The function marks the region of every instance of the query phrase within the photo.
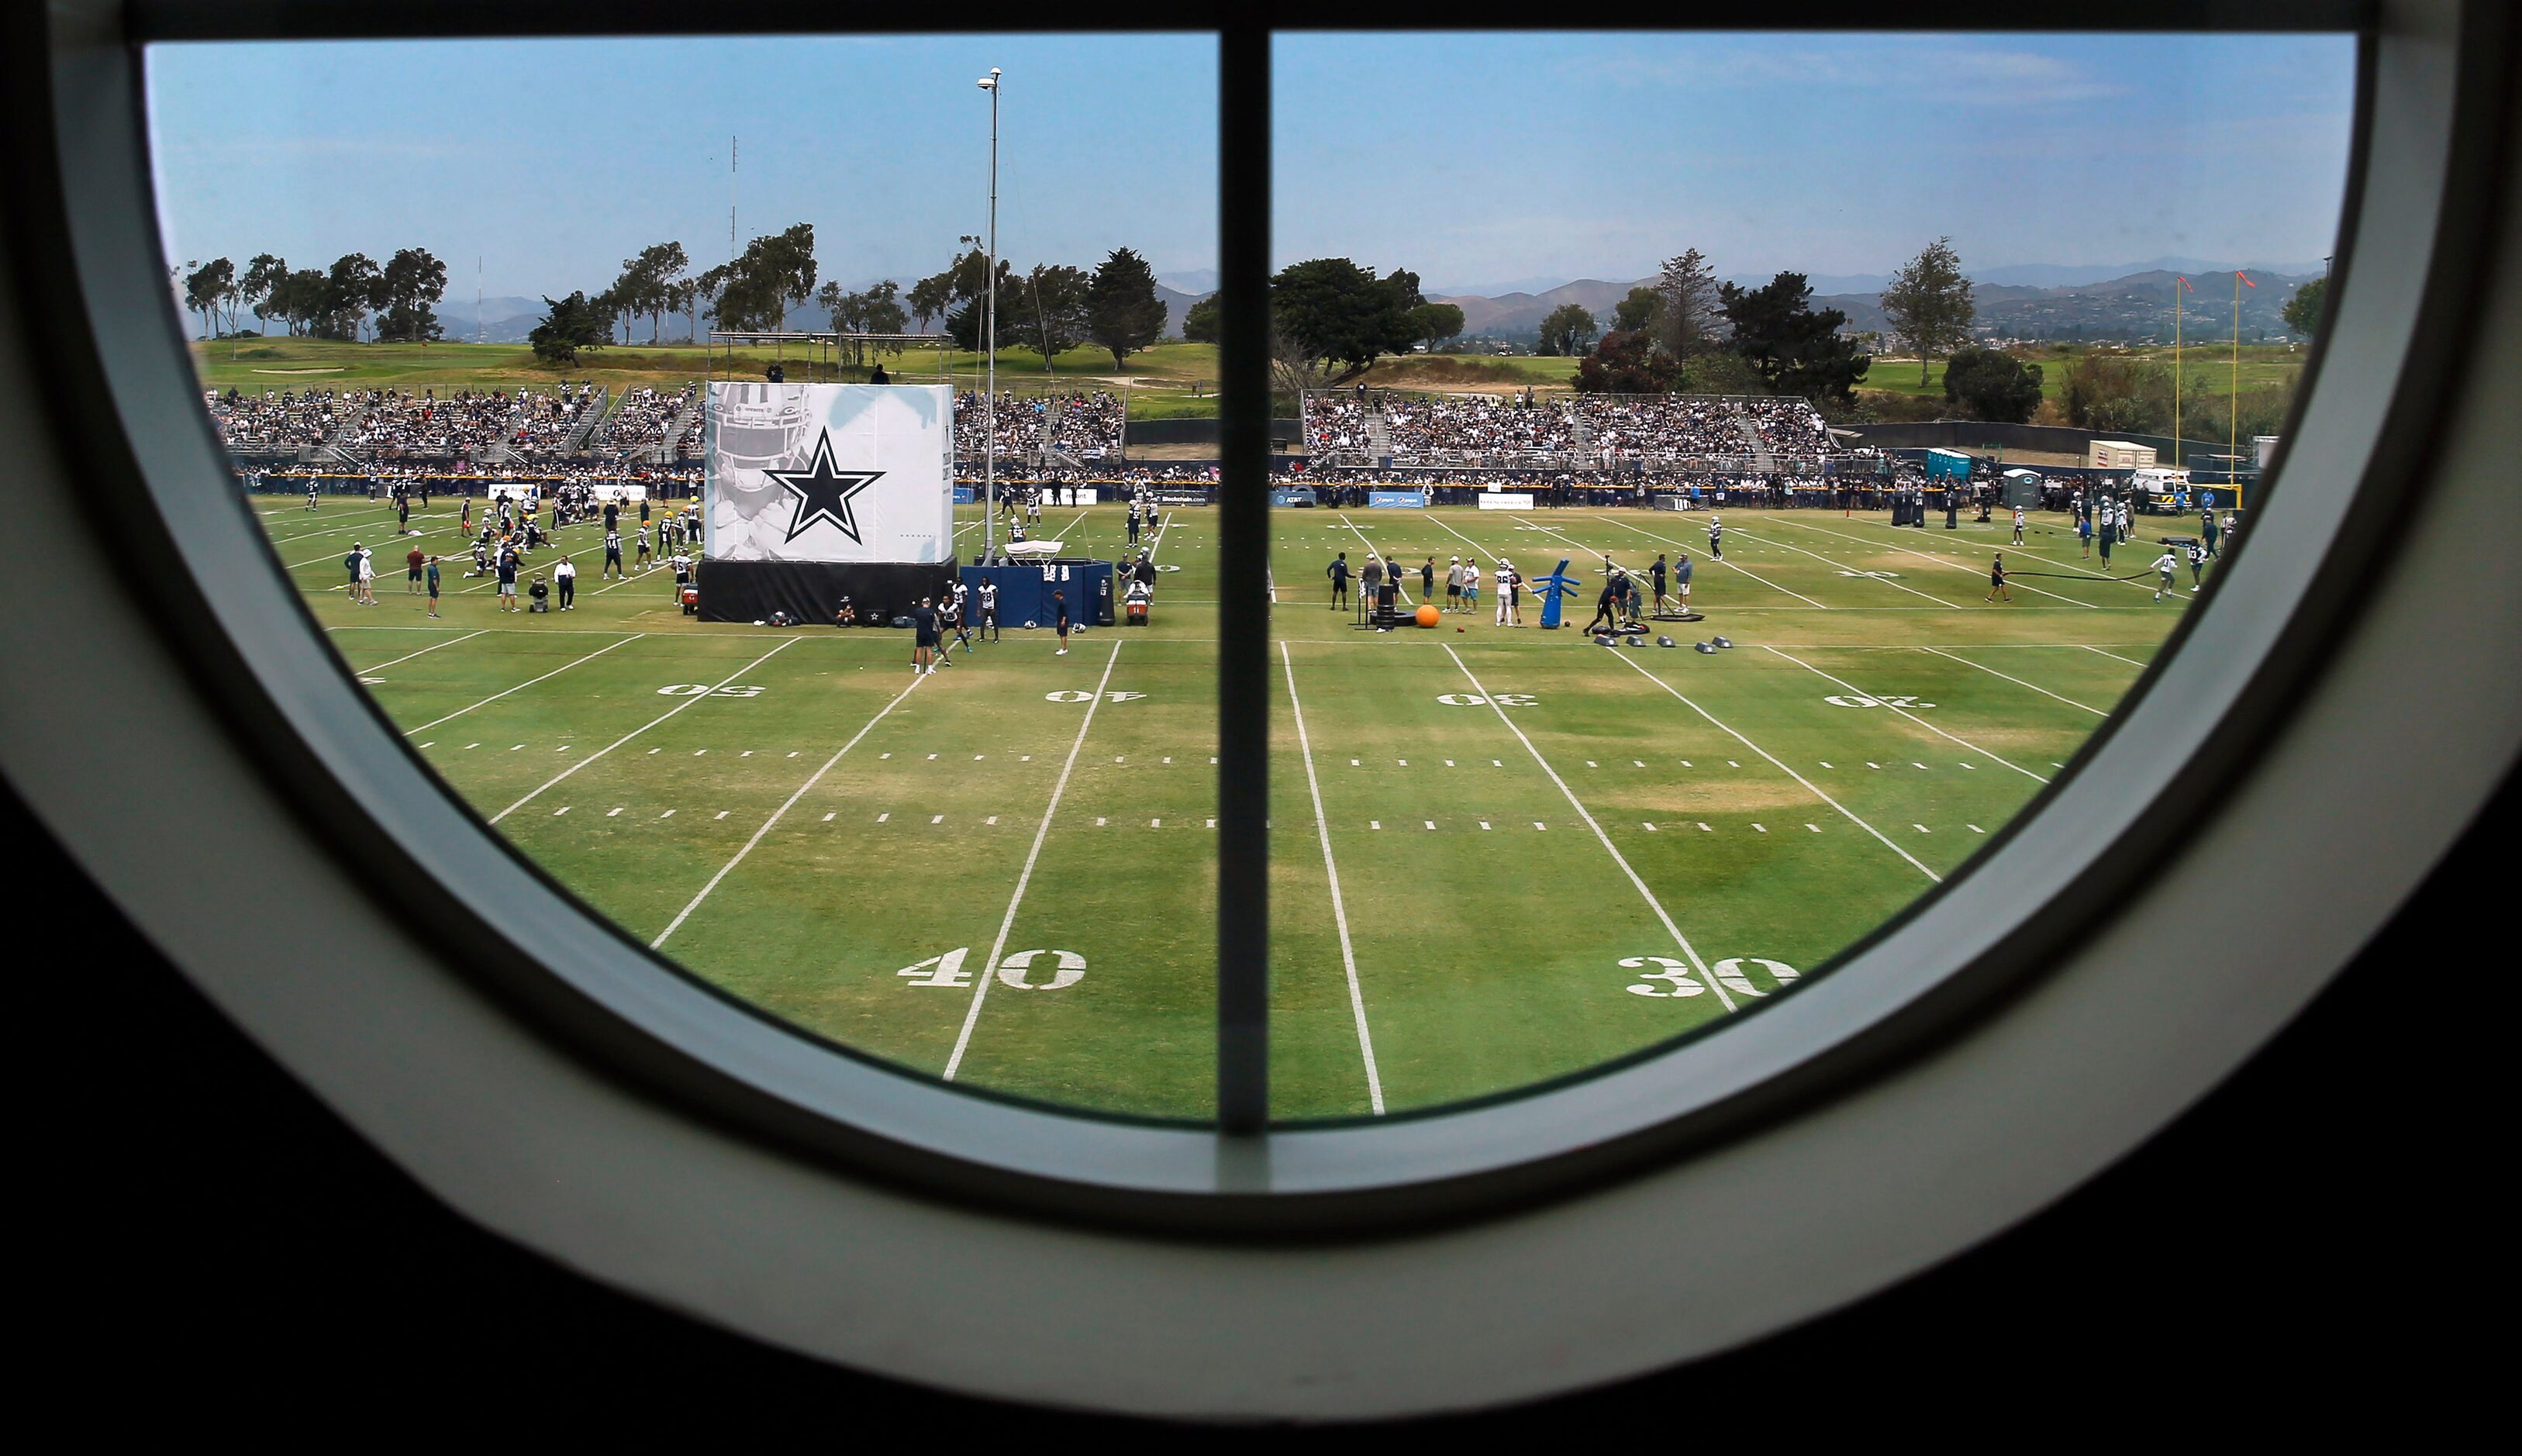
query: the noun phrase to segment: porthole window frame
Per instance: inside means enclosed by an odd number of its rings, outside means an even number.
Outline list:
[[[2098,909],[2158,892],[2162,868],[2229,821],[2337,670],[2349,606],[2322,583],[2390,573],[2395,543],[2347,527],[2375,508],[2422,503],[2472,330],[2509,176],[2511,22],[2489,6],[2435,0],[2375,6],[2065,6],[2059,28],[2305,28],[2308,20],[2360,30],[2359,127],[2331,316],[2291,429],[2286,479],[2220,584],[2102,734],[1971,867],[1778,1005],[1705,1036],[1547,1087],[1381,1122],[1226,1131],[1116,1119],[950,1089],[834,1050],[661,965],[517,855],[441,788],[341,669],[231,492],[202,489],[221,467],[162,289],[136,41],[306,31],[407,33],[451,23],[448,7],[171,4],[72,7],[11,22],[49,67],[11,100],[39,155],[13,160],[11,267],[75,280],[11,304],[65,355],[41,398],[96,448],[80,492],[40,505],[93,540],[102,529],[177,597],[133,654],[172,731],[215,732],[203,754],[261,796],[264,829],[336,866],[378,927],[410,943],[407,978],[331,985],[291,1005],[292,977],[253,963],[248,922],[214,944],[166,947],[207,992],[393,1155],[476,1217],[614,1281],[797,1347],[958,1386],[1051,1400],[1078,1363],[1039,1353],[1004,1376],[896,1367],[756,1281],[732,1280],[758,1302],[712,1303],[684,1279],[720,1256],[743,1266],[814,1238],[811,1190],[912,1247],[913,1209],[969,1240],[1131,1259],[1188,1281],[1302,1258],[1440,1261],[1586,1204],[1599,1212],[1679,1178],[1705,1197],[1728,1165],[1752,1202],[1759,1160],[1816,1119],[1890,1097],[1924,1068],[1971,1055],[1985,1026],[2064,994],[2057,967],[2110,930]],[[361,1088],[342,1031],[360,1024],[392,1054],[460,1068],[513,1056],[541,1069],[552,1097],[618,1098],[620,1116],[583,1189],[639,1187],[639,1126],[700,1162],[751,1169],[763,1230],[748,1249],[634,1255],[572,1228],[569,1198],[488,1193],[474,1138],[566,1161],[553,1128],[488,1130],[479,1104]],[[1264,1376],[1151,1387],[1146,1376],[1109,1370],[1079,1403],[1206,1414],[1392,1413],[1467,1398],[1443,1374],[1337,1396]],[[116,830],[70,779],[29,776],[64,752],[31,708],[0,724],[0,760],[37,811],[145,926],[187,893],[142,863],[103,863]],[[1222,147],[1266,168],[1268,34],[1342,23],[1297,8],[1229,21],[1222,35]],[[1793,1297],[1744,1291],[1737,1339],[1936,1257],[1928,1236]],[[526,0],[499,8],[499,33],[586,31],[587,18]],[[1266,448],[1266,401],[1228,421],[1230,459],[1251,470]],[[692,1188],[668,1197],[678,1228],[722,1227],[731,1211]],[[633,7],[620,27],[676,30],[695,21]],[[1267,256],[1228,240],[1224,271],[1255,276]],[[2299,966],[2282,982],[2307,998],[2327,972]],[[1906,21],[1970,28],[1961,6]],[[2193,1095],[2217,1069],[2183,1065]]]

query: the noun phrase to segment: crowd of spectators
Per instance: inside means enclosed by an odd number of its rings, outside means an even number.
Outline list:
[[[349,411],[348,396],[332,390],[281,391],[250,396],[232,388],[225,393],[205,391],[205,404],[227,449],[248,453],[285,452],[324,444],[339,427]]]
[[[1123,399],[1106,391],[1065,396],[1051,420],[1048,444],[1053,448],[1088,461],[1117,456],[1122,448],[1126,414]]]
[[[1552,404],[1500,403],[1485,397],[1421,399],[1387,403],[1384,408],[1395,457],[1444,451],[1468,454],[1566,451],[1575,447],[1572,423],[1566,412]]]
[[[698,399],[698,384],[671,393],[643,386],[629,389],[602,425],[593,452],[598,459],[616,461],[648,457],[676,443],[666,438],[678,416]],[[700,412],[697,408],[683,433],[691,443],[687,453],[698,453],[700,434]]]
[[[442,398],[434,390],[416,394],[396,390],[371,391],[356,399],[364,410],[334,444],[363,459],[471,461],[490,453],[494,446],[526,459],[558,459],[584,413],[599,398],[592,385],[563,383],[549,390],[460,392]]]
[[[1043,399],[1001,392],[996,399],[994,438],[988,396],[979,392],[957,392],[955,400],[955,448],[957,458],[978,461],[983,457],[985,441],[990,443],[991,451],[1002,462],[1029,462],[1042,437],[1049,402]]]

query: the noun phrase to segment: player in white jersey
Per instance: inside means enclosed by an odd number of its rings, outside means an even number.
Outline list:
[[[2172,549],[2168,546],[2153,564],[2159,576],[2159,584],[2153,599],[2159,602],[2167,592],[2176,594],[2175,575],[2178,563],[2177,558]]]
[[[985,577],[978,588],[979,629],[986,639],[999,640],[998,590],[993,579]]]

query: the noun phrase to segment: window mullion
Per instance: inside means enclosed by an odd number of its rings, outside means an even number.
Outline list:
[[[1270,209],[1270,32],[1264,24],[1228,27],[1220,34],[1220,388],[1222,414],[1220,515],[1217,1116],[1227,1133],[1257,1133],[1268,1117],[1268,764],[1270,712],[1268,561],[1268,479],[1271,409],[1267,303]]]

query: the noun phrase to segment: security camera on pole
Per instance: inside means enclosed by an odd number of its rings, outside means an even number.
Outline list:
[[[1001,69],[995,68],[976,84],[991,97],[991,131],[988,232],[985,271],[987,294],[984,318],[984,348],[986,352],[985,434],[985,534],[984,562],[994,559],[996,515],[995,471],[996,441],[995,428],[995,258],[996,170]]]

